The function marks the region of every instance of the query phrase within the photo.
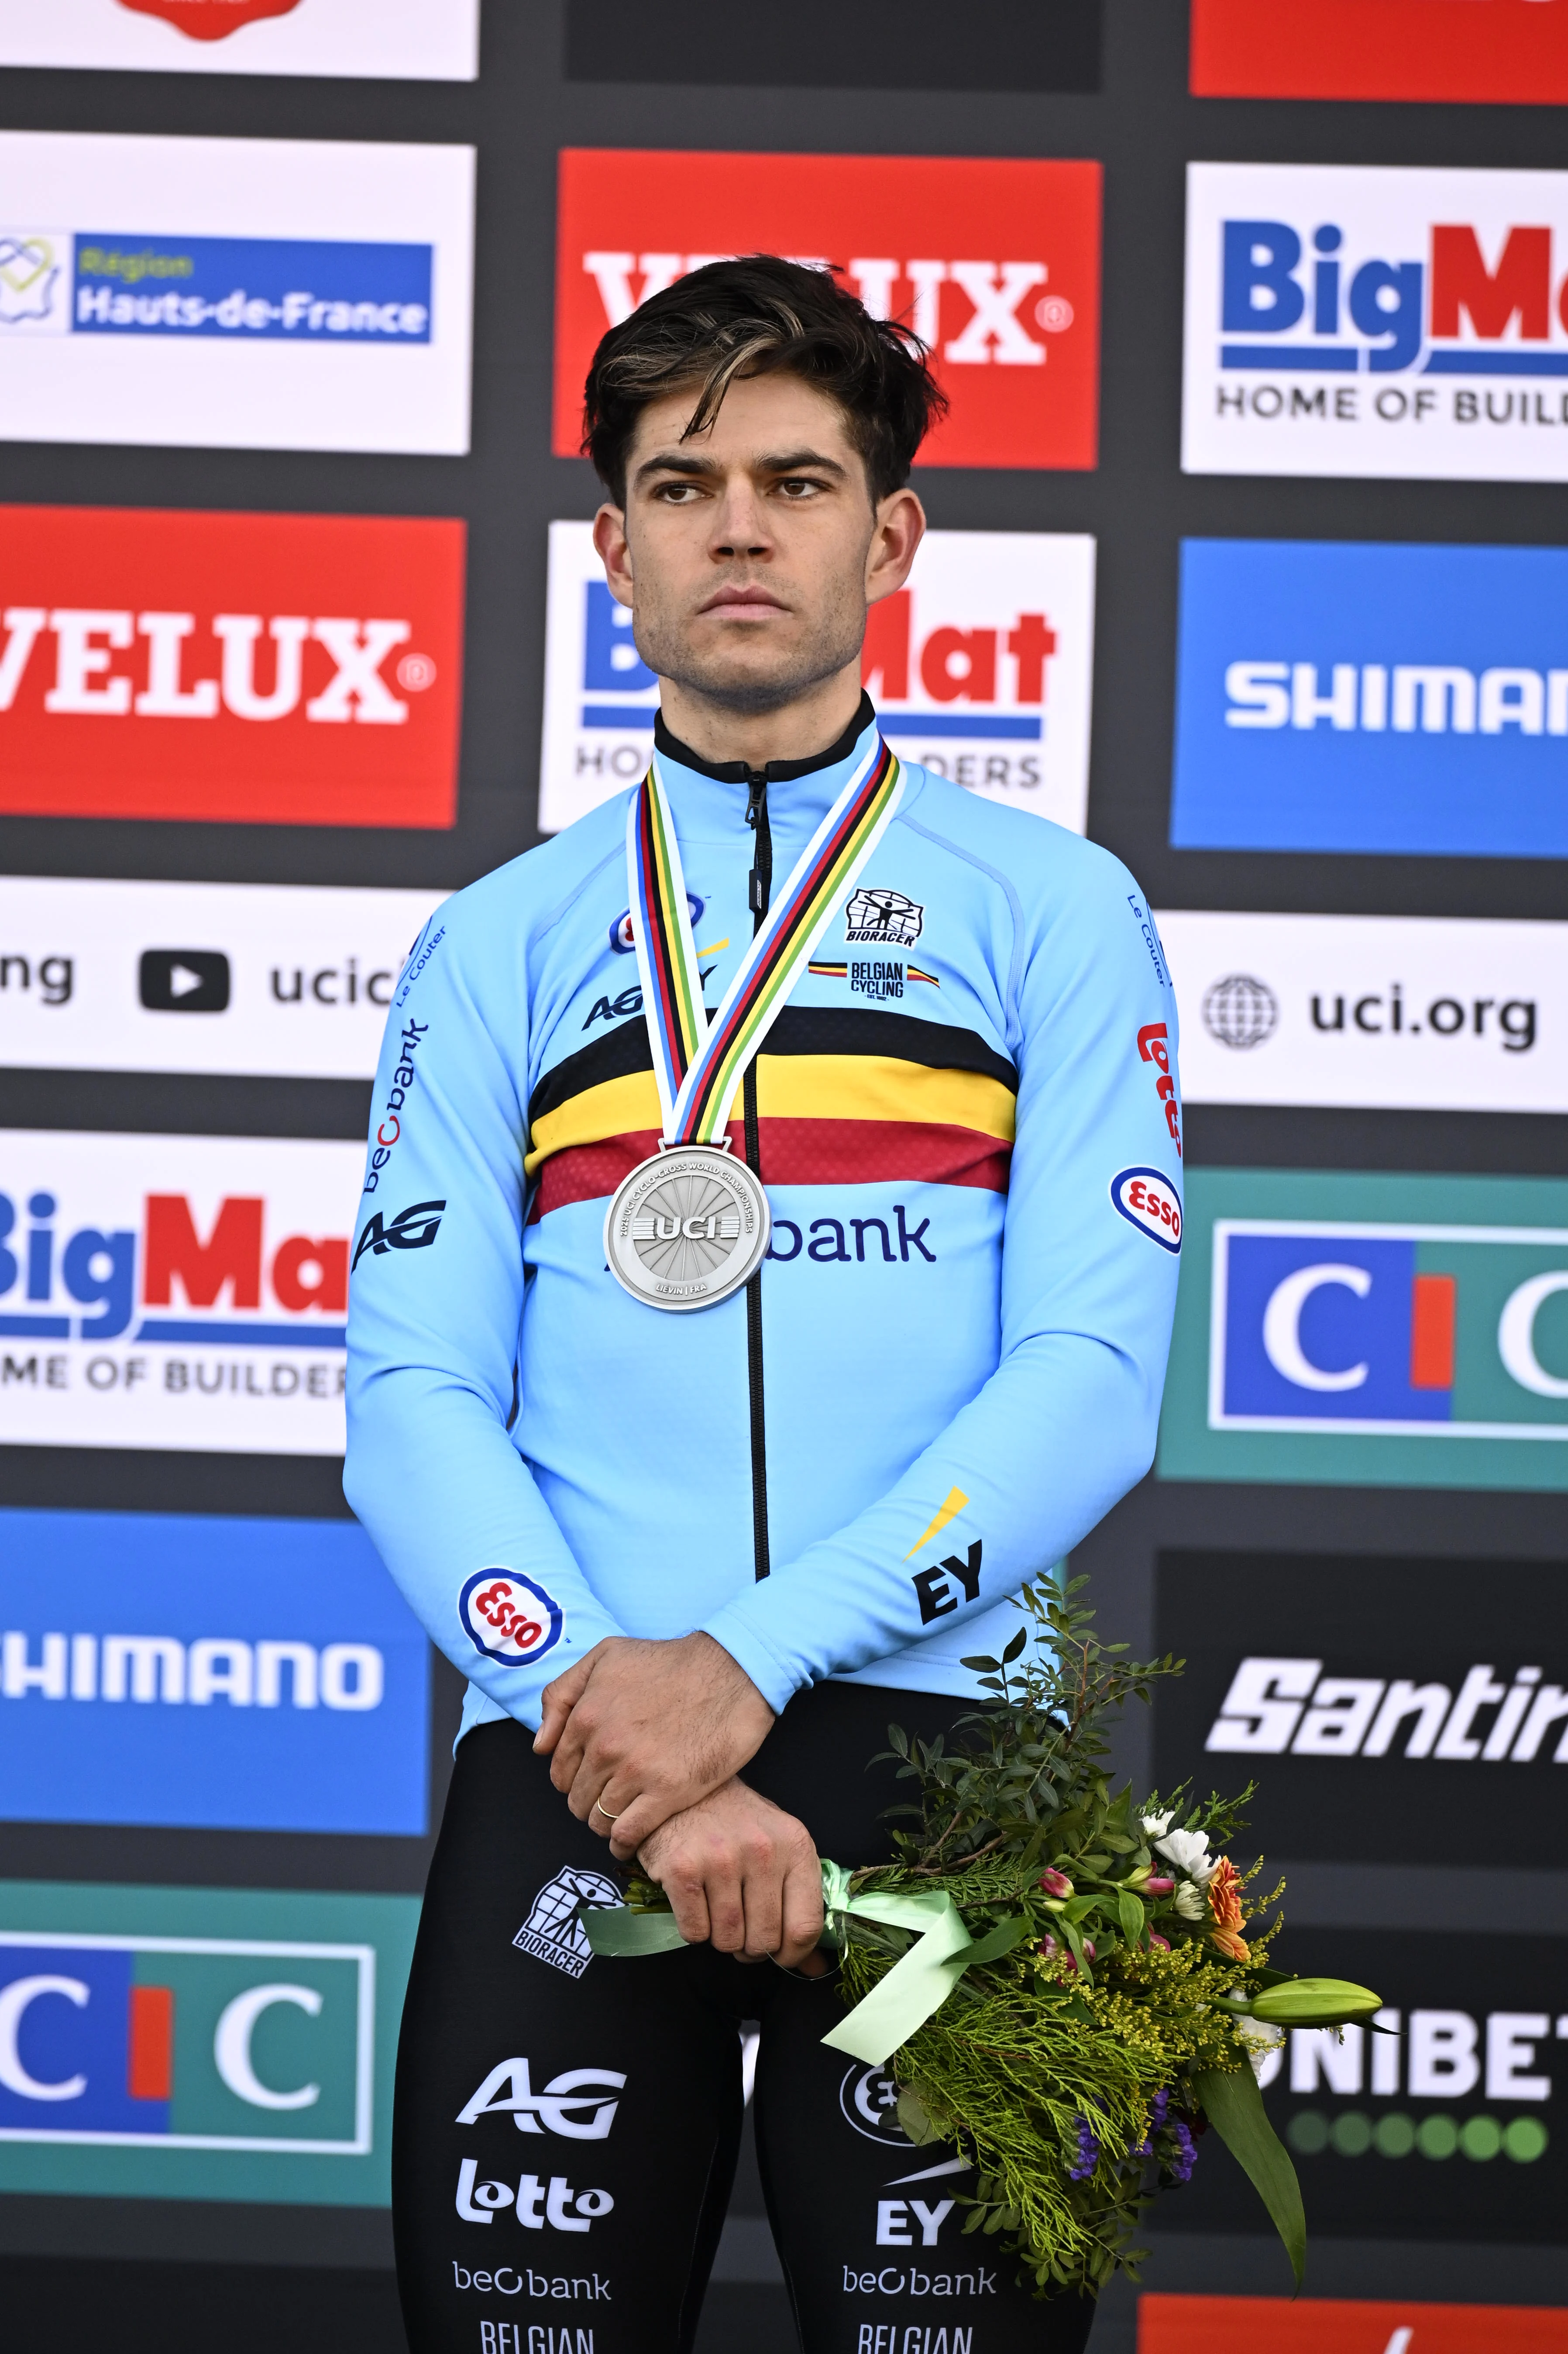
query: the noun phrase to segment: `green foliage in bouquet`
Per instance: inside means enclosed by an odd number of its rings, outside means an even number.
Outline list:
[[[1378,1999],[1362,1989],[1287,1979],[1266,1959],[1279,1921],[1258,1926],[1283,1890],[1255,1901],[1224,1851],[1241,1826],[1245,1799],[1198,1801],[1181,1790],[1134,1809],[1129,1787],[1113,1795],[1107,1764],[1109,1721],[1181,1662],[1126,1663],[1123,1646],[1101,1646],[1077,1600],[1081,1578],[1063,1590],[1027,1586],[1019,1599],[1029,1617],[1000,1659],[969,1659],[990,1698],[946,1740],[925,1744],[890,1727],[891,1755],[916,1802],[894,1809],[898,1861],[852,1874],[853,1892],[946,1891],[972,1936],[997,1955],[967,1969],[938,2009],[891,2056],[901,2121],[915,2141],[956,2141],[978,2168],[964,2230],[995,2236],[1033,2276],[1040,2293],[1099,2289],[1118,2267],[1134,2271],[1139,2215],[1161,2189],[1187,2180],[1195,2160],[1194,2135],[1211,2123],[1245,2166],[1280,2231],[1299,2282],[1305,2232],[1293,2168],[1266,2119],[1250,2058],[1277,2039],[1270,2009],[1298,2024],[1335,2024],[1370,2015]],[[846,2001],[863,1998],[912,1946],[911,1935],[848,1912],[831,1921]]]

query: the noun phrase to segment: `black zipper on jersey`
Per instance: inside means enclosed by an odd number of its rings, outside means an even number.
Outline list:
[[[755,1574],[757,1581],[768,1577],[770,1567],[768,1502],[761,1278],[760,1267],[747,1282],[746,1292]],[[772,877],[772,845],[768,807],[768,770],[747,769],[748,790],[746,821],[755,832],[754,859],[748,880],[748,901],[753,916],[753,938],[758,933],[768,909]],[[743,1085],[745,1147],[747,1166],[761,1177],[756,1056],[746,1069]]]

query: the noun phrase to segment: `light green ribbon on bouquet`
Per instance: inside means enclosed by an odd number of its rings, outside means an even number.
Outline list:
[[[916,1942],[821,2042],[878,2068],[936,2012],[957,1982],[970,1967],[998,1958],[1024,1935],[1029,1924],[1022,1916],[1006,1919],[981,1939],[972,1939],[951,1896],[947,1892],[851,1893],[851,1872],[826,1859],[821,1863],[826,1941],[841,1948],[845,1941],[844,1919],[850,1916],[918,1932]],[[686,1944],[670,1913],[620,1908],[584,1908],[579,1916],[595,1956],[622,1957],[676,1951]]]

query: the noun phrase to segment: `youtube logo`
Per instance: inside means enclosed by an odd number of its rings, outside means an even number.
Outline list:
[[[158,949],[144,950],[140,957],[138,981],[140,1003],[147,1011],[191,1013],[220,1013],[228,1010],[231,984],[229,959],[221,951]]]

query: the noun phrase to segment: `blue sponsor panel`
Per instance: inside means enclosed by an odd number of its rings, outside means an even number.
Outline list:
[[[79,233],[75,238],[70,325],[73,332],[323,341],[337,340],[428,344],[430,340],[432,249],[429,245],[244,238],[172,238]]]
[[[1171,836],[1175,847],[1350,853],[1568,857],[1568,549],[1202,540],[1183,544],[1176,735]]]
[[[11,1819],[419,1836],[428,1829],[429,1645],[363,1532],[355,1522],[10,1510],[0,1515],[0,1814]]]
[[[1452,1386],[1415,1386],[1412,1378],[1417,1248],[1414,1241],[1336,1235],[1250,1232],[1238,1228],[1225,1235],[1223,1413],[1227,1422],[1252,1418],[1380,1422],[1448,1419]]]

